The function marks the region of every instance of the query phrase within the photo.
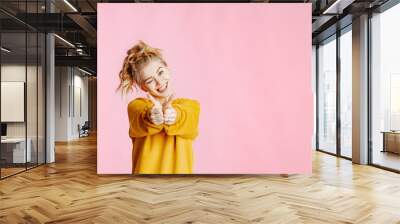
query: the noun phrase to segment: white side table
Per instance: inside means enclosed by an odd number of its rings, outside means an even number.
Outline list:
[[[25,144],[25,138],[7,138],[5,139],[1,139],[1,144],[4,145],[13,145],[13,163],[20,163],[31,162],[31,156],[32,156],[31,152],[31,148],[32,142],[30,138],[27,138],[27,140]],[[27,146],[26,155],[25,152],[25,145],[27,142]]]

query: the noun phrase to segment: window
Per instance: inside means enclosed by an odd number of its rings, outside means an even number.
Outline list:
[[[332,153],[336,153],[336,36],[333,36],[323,43],[319,45],[318,50],[318,119],[318,149]]]
[[[370,156],[373,164],[397,170],[400,170],[400,75],[400,65],[399,61],[400,43],[400,31],[398,28],[398,21],[400,21],[400,5],[397,5],[381,13],[373,15],[371,19],[371,69],[371,109],[370,114],[371,118],[371,130],[372,150]]]
[[[352,38],[351,25],[342,31],[340,38],[340,123],[340,145],[341,143],[340,152],[341,156],[352,158]]]

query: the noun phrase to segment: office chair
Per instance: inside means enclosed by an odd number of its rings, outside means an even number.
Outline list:
[[[88,133],[90,128],[89,121],[85,121],[84,125],[81,128],[79,124],[78,126],[79,132],[79,138],[82,137],[86,137],[90,134]]]

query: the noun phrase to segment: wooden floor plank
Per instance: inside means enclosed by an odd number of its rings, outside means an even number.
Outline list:
[[[80,139],[80,141],[56,144],[56,163],[42,166],[0,181],[0,223],[375,223],[400,223],[400,175],[369,166],[356,165],[347,160],[338,158],[319,152],[313,152],[313,175],[213,175],[158,176],[96,175],[96,136]]]

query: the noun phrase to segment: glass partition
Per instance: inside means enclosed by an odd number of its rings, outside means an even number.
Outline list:
[[[36,32],[28,32],[27,35],[27,96],[26,100],[27,122],[27,139],[28,145],[27,150],[30,151],[30,159],[27,164],[28,169],[29,168],[37,165],[38,149],[38,141],[37,137],[38,131],[38,110],[38,100],[37,102],[38,94],[38,90],[37,86],[38,82],[38,69],[37,62],[38,64],[37,46],[38,36]]]
[[[0,110],[1,132],[0,157],[0,177],[1,179],[39,165],[45,163],[45,60],[46,56],[45,49],[45,34],[16,18],[25,15],[26,12],[31,13],[43,13],[44,1],[0,1],[0,7],[10,10],[14,10],[14,13],[4,13],[4,11],[0,11],[0,45],[1,49],[0,66],[0,83],[1,101]]]
[[[27,88],[26,81],[27,68],[26,63],[27,54],[26,49],[26,32],[18,32],[14,33],[2,33],[1,36],[1,90],[1,123],[2,129],[1,146],[1,176],[4,177],[26,170],[26,162],[31,162],[31,152],[29,149],[30,142],[26,140],[27,129],[26,114],[26,92]]]

